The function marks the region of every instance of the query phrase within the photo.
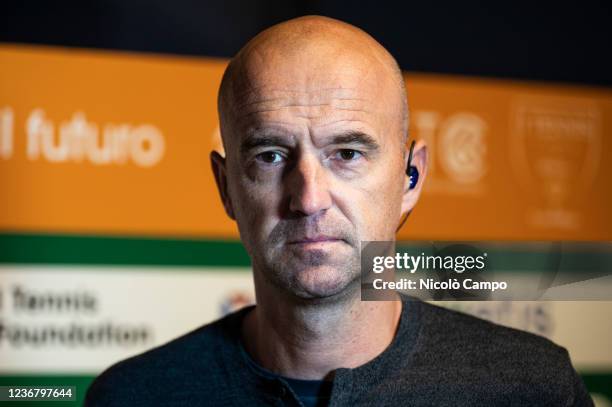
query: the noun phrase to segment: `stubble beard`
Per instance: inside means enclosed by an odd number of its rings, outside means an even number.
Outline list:
[[[283,253],[280,258],[271,260],[265,270],[265,277],[278,288],[298,298],[305,300],[323,299],[340,295],[344,291],[351,288],[360,276],[360,267],[359,260],[354,258],[359,255],[353,251],[349,258],[341,259],[330,259],[330,252],[322,250],[310,250],[299,258],[290,253]]]

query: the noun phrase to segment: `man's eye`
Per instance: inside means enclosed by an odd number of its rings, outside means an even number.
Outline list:
[[[284,158],[279,152],[275,151],[267,151],[257,155],[256,158],[257,160],[267,164],[276,164],[282,162],[283,158]]]
[[[336,154],[336,158],[337,158],[344,161],[352,161],[360,158],[363,154],[360,152],[356,150],[348,149],[340,149]]]

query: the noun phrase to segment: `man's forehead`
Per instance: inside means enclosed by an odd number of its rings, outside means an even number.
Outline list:
[[[234,105],[241,113],[253,114],[278,109],[296,107],[326,107],[359,111],[368,111],[367,106],[376,100],[376,96],[357,87],[326,87],[306,89],[289,86],[284,87],[278,83],[271,83],[249,88],[234,96]]]
[[[366,70],[345,64],[330,64],[326,67],[322,67],[294,64],[288,64],[286,60],[284,64],[271,64],[266,67],[245,75],[239,86],[233,87],[232,108],[236,119],[245,119],[245,116],[260,115],[287,112],[292,112],[297,116],[309,118],[328,116],[329,121],[341,116],[356,116],[371,115],[367,119],[371,121],[379,120],[375,115],[387,115],[390,107],[385,105],[390,98],[388,94],[394,91],[388,79],[380,75],[374,75]]]
[[[331,136],[336,136],[340,134],[359,133],[366,135],[382,144],[386,144],[385,136],[387,132],[381,131],[381,126],[388,121],[389,111],[384,108],[377,93],[365,91],[363,87],[324,87],[307,90],[289,86],[283,87],[275,82],[250,88],[235,96],[234,105],[233,125],[236,130],[233,139],[243,144],[249,137],[258,136],[268,137],[272,136],[284,138],[291,144],[306,137],[316,145],[325,145]]]
[[[376,68],[361,61],[346,58],[342,60],[329,60],[324,64],[322,60],[302,62],[293,58],[285,59],[272,59],[263,63],[245,63],[241,68],[240,77],[233,87],[233,93],[234,101],[246,103],[275,98],[287,98],[302,100],[306,103],[313,103],[330,98],[351,98],[365,100],[378,98],[380,93],[390,89],[385,89],[385,85],[389,82],[387,73],[380,67]]]
[[[270,85],[251,90],[240,99],[235,101],[234,125],[240,129],[239,134],[249,135],[255,132],[278,132],[288,134],[309,134],[315,138],[339,131],[358,130],[375,135],[385,112],[376,105],[376,99],[356,88],[325,88],[309,91],[294,89],[280,89],[276,86]]]

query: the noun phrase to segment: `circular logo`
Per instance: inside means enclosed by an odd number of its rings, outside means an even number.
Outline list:
[[[449,176],[454,180],[460,183],[473,183],[479,181],[484,175],[486,171],[485,159],[486,149],[484,142],[485,131],[487,127],[485,122],[479,116],[468,113],[458,113],[448,118],[440,130],[439,157],[441,165]]]

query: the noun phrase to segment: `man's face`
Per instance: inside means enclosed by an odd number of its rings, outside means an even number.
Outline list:
[[[272,52],[252,56],[243,68],[243,91],[233,94],[233,113],[223,127],[226,149],[226,170],[228,198],[239,227],[241,238],[252,258],[255,271],[278,288],[304,299],[334,296],[358,284],[360,268],[360,241],[393,239],[400,215],[402,194],[405,187],[403,146],[397,94],[388,71],[363,57],[319,60],[295,56],[288,58]]]

